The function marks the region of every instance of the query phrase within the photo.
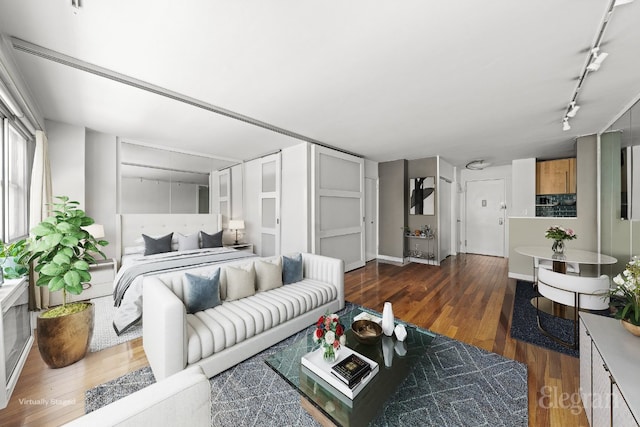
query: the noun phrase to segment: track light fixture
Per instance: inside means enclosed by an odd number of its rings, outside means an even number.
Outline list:
[[[594,47],[591,51],[593,58],[589,65],[587,66],[587,70],[590,71],[597,71],[600,67],[602,63],[606,58],[608,55],[607,53],[603,52],[599,54],[599,47]]]
[[[574,118],[580,108],[580,106],[576,105],[576,101],[572,101],[569,106],[569,110],[567,113],[567,117],[569,118]]]
[[[563,131],[567,131],[571,129],[571,125],[570,127],[568,120],[568,117],[565,116],[563,120]]]

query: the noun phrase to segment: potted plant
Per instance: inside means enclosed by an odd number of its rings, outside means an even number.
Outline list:
[[[617,287],[610,289],[606,296],[610,297],[610,306],[615,309],[615,317],[621,320],[622,325],[630,332],[636,336],[640,336],[640,258],[634,257],[626,266],[624,271],[612,279]]]
[[[85,356],[93,334],[94,306],[89,302],[67,303],[67,293],[78,295],[83,291],[83,284],[92,280],[88,267],[96,262],[93,253],[106,257],[99,247],[108,245],[107,241],[96,239],[82,228],[94,223],[93,219],[87,216],[84,211],[78,208],[79,203],[64,196],[58,196],[58,202],[52,204],[51,215],[31,229],[31,235],[27,241],[21,261],[35,262],[34,272],[38,273],[37,286],[47,286],[51,292],[62,291],[63,304],[41,313],[37,320],[37,340],[40,353],[46,364],[53,368],[60,368],[76,362]]]
[[[18,260],[24,251],[26,240],[23,239],[9,244],[0,241],[0,285],[3,283],[5,278],[10,279],[14,279],[25,276],[28,272],[28,269],[26,265],[20,264]]]

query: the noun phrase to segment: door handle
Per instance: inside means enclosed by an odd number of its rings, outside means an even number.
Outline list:
[[[503,225],[503,218],[499,218],[498,221],[499,225]]]

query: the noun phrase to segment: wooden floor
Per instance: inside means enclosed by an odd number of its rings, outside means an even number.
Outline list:
[[[418,264],[410,264],[403,267],[372,261],[363,268],[347,273],[345,277],[346,300],[381,311],[386,300],[392,302],[395,316],[433,331],[525,363],[528,367],[529,403],[529,425],[534,426],[584,426],[588,424],[577,394],[579,385],[579,364],[578,359],[511,339],[509,333],[516,281],[507,278],[507,259],[472,255],[460,255],[448,258],[440,267]],[[84,414],[84,390],[147,365],[140,338],[99,352],[90,354],[80,362],[66,368],[56,370],[48,369],[41,360],[37,348],[33,348],[7,408],[0,411],[0,426],[55,426]]]

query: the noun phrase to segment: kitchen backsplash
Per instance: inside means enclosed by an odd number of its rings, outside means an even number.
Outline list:
[[[559,194],[557,195],[536,195],[536,217],[577,217],[576,200],[576,194]]]

